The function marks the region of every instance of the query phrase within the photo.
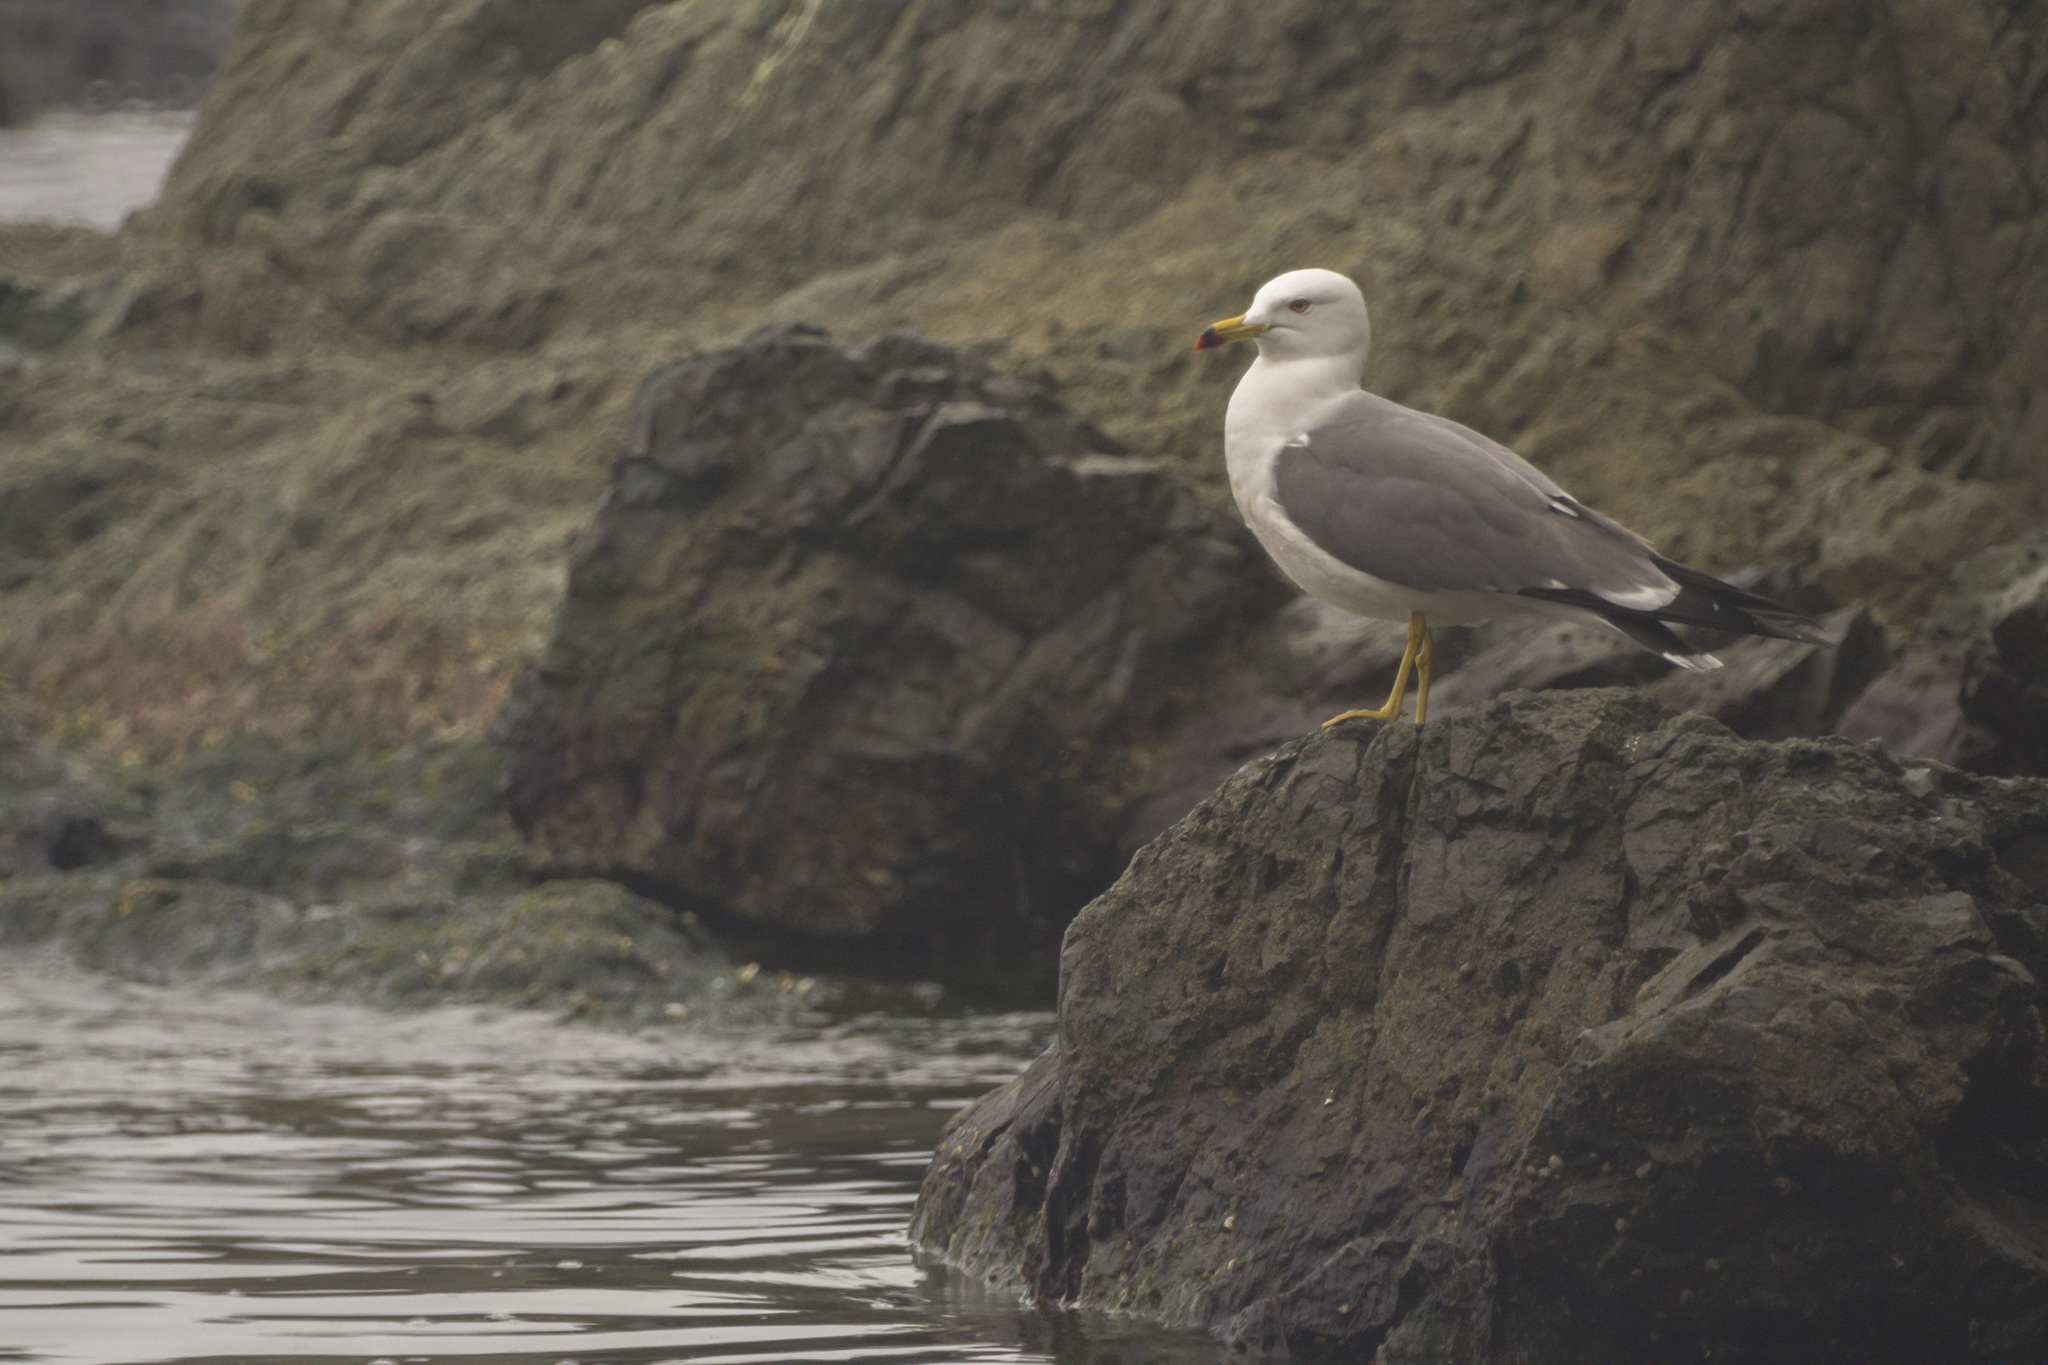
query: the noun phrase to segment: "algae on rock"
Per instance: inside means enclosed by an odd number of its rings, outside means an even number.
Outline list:
[[[343,728],[384,744],[483,725],[546,636],[574,533],[598,495],[634,383],[656,362],[775,314],[858,336],[908,324],[946,341],[992,343],[1009,370],[1047,369],[1082,416],[1221,498],[1217,432],[1232,362],[1187,353],[1187,338],[1281,266],[1322,263],[1357,274],[1376,310],[1375,387],[1495,434],[1677,556],[1718,570],[1778,558],[1815,570],[1844,601],[1909,625],[1957,559],[2022,527],[2041,505],[2043,326],[2040,13],[1928,0],[1823,5],[1337,3],[1216,0],[1080,7],[787,0],[546,5],[520,0],[249,0],[223,71],[162,200],[116,237],[0,228],[0,505],[51,510],[33,540],[0,548],[0,672],[59,717],[83,710],[156,753],[250,726],[292,736]]]
[[[718,991],[732,964],[696,921],[609,882],[539,877],[504,817],[500,792],[503,751],[471,740],[369,754],[338,740],[287,745],[251,736],[202,748],[172,768],[99,764],[36,743],[0,717],[0,942],[10,950],[58,952],[89,968],[138,979],[263,985],[289,994],[354,997],[396,1004],[459,1000],[557,1009],[627,1021],[734,1012]]]

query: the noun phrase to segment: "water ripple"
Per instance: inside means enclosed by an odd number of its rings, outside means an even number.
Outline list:
[[[117,1365],[157,1362],[658,1362],[1215,1361],[1207,1340],[1096,1316],[1033,1312],[1004,1295],[916,1268],[903,1230],[938,1127],[960,1105],[1016,1071],[1050,1039],[1049,1015],[826,1019],[750,1035],[676,1029],[626,1035],[475,1008],[406,1014],[120,984],[32,964],[0,970],[0,1361]]]

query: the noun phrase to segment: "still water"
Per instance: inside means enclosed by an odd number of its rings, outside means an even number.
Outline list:
[[[903,1230],[938,1128],[962,1103],[1018,1071],[1051,1035],[1048,1014],[819,1013],[746,1031],[677,1027],[627,1034],[506,1011],[454,1008],[407,1013],[125,984],[44,963],[0,965],[0,1360],[120,1365],[142,1362],[657,1362],[941,1361],[1214,1362],[1220,1353],[1208,1340],[1102,1316],[1047,1312],[915,1262]]]
[[[153,201],[195,117],[191,112],[123,111],[91,115],[53,110],[25,128],[0,129],[0,220],[45,220],[78,223],[109,229],[117,228],[128,213]]]

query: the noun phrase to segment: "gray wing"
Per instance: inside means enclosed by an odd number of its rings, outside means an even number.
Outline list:
[[[1276,494],[1284,511],[1315,543],[1342,562],[1384,581],[1423,592],[1582,589],[1634,609],[1657,607],[1677,594],[1677,585],[1658,567],[1648,544],[1618,524],[1584,507],[1521,457],[1464,426],[1361,391],[1318,415],[1302,437],[1282,448],[1276,467]]]

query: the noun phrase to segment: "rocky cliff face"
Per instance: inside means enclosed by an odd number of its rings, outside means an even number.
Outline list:
[[[221,98],[168,196],[222,239],[255,207],[346,251],[340,290],[372,326],[404,336],[526,328],[544,285],[512,280],[534,250],[572,281],[564,304],[617,312],[622,291],[678,309],[771,300],[837,325],[853,315],[1010,338],[1026,354],[1060,355],[1117,433],[1205,468],[1212,461],[1217,369],[1184,356],[1186,319],[1233,304],[1280,266],[1318,260],[1359,274],[1383,321],[1379,384],[1534,444],[1582,487],[1689,556],[1732,562],[1792,542],[1858,592],[1903,590],[1897,568],[1816,534],[1852,503],[1865,535],[1915,515],[1876,471],[2019,475],[2048,435],[2030,394],[2047,361],[2037,129],[2046,49],[2040,23],[1976,3],[1615,4],[1449,11],[1436,4],[1179,4],[1002,10],[942,3],[603,6],[538,52],[512,4],[468,2],[423,11],[373,40],[393,61],[361,77],[364,42],[333,7],[297,5]],[[285,120],[268,118],[281,63],[334,74],[308,84]],[[415,73],[488,66],[490,74],[421,105]],[[1916,525],[1954,558],[1974,508]],[[1717,493],[1703,505],[1645,495],[1644,477]],[[1102,265],[1050,281],[1043,263],[1079,252]],[[1875,445],[1804,426],[1754,425],[1761,414],[1810,418]],[[1104,351],[1143,377],[1133,405],[1129,372],[1089,376]]]
[[[1509,697],[1425,727],[1355,723],[1289,745],[1245,770],[1138,858],[1067,932],[1057,1046],[1027,1073],[953,1121],[926,1180],[912,1234],[938,1257],[1043,1295],[1202,1324],[1259,1350],[1384,1362],[1903,1361],[2036,1358],[2048,1351],[2048,1073],[2041,1014],[2048,961],[2048,787],[1974,778],[1837,741],[1742,742],[1708,719],[1662,716],[1636,692]]]
[[[574,530],[596,498],[635,383],[657,361],[779,315],[858,337],[908,323],[942,340],[985,342],[1007,369],[1047,368],[1087,419],[1220,496],[1216,425],[1238,362],[1187,354],[1188,336],[1281,267],[1314,262],[1352,271],[1366,287],[1382,342],[1368,382],[1514,442],[1587,498],[1709,568],[1779,558],[1811,568],[1841,600],[1910,624],[1956,560],[2025,524],[2039,506],[2041,449],[2043,21],[2035,8],[1922,0],[1771,4],[1674,0],[1510,6],[1248,0],[998,7],[947,0],[808,0],[540,5],[520,0],[253,0],[162,207],[115,240],[9,231],[0,274],[0,516],[31,519],[35,535],[8,541],[0,635],[12,681],[162,747],[214,728],[343,726],[385,739],[481,724],[545,636]]]

